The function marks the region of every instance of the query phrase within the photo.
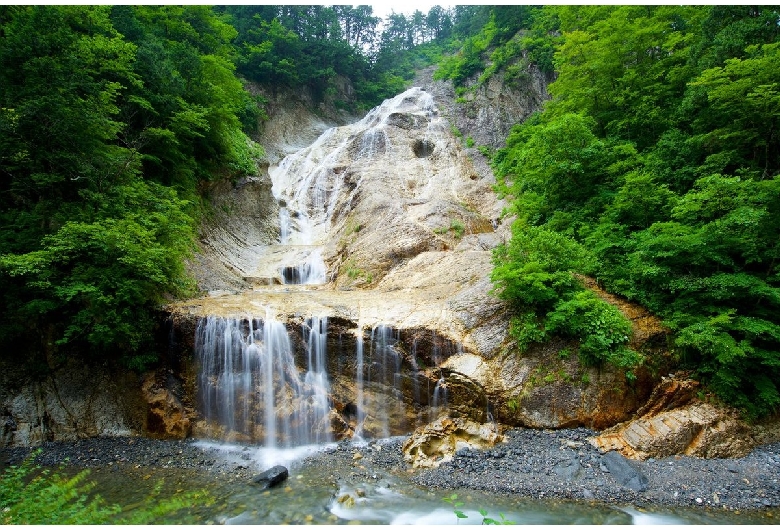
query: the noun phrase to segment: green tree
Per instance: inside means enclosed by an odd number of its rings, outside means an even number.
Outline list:
[[[507,147],[498,151],[493,162],[500,181],[499,190],[515,199],[513,211],[533,224],[552,223],[560,230],[576,229],[582,221],[600,214],[611,190],[616,186],[621,172],[631,168],[637,164],[636,153],[631,145],[622,143],[614,145],[597,137],[593,131],[594,123],[592,119],[578,114],[564,114],[541,124],[532,120],[514,129],[507,140]]]
[[[241,129],[240,113],[247,111],[247,95],[234,73],[232,40],[236,31],[207,7],[83,6],[17,6],[0,12],[0,222],[0,299],[5,317],[0,325],[0,340],[7,349],[55,358],[57,353],[99,354],[138,367],[153,358],[154,313],[165,298],[190,292],[182,262],[193,244],[199,183],[217,175],[236,176],[254,172],[253,146]]]
[[[754,417],[776,411],[780,405],[778,290],[778,242],[780,207],[778,144],[778,10],[771,7],[725,6],[550,6],[534,21],[536,37],[554,48],[558,78],[549,88],[553,98],[542,113],[515,129],[492,161],[499,180],[498,190],[512,200],[511,212],[520,218],[523,233],[534,227],[568,238],[587,247],[594,257],[574,270],[595,276],[607,289],[637,301],[659,314],[674,333],[670,342],[681,363],[695,373],[719,397]],[[514,301],[513,335],[522,344],[545,339],[552,333],[581,338],[581,359],[627,366],[641,360],[620,344],[624,324],[584,291],[551,291],[530,265],[528,252],[511,251],[513,242],[498,253],[493,279],[502,295]],[[548,280],[573,271],[570,263],[543,270]],[[512,232],[520,248],[541,235]],[[540,29],[557,26],[562,35],[545,38]],[[498,59],[508,64],[512,48],[507,46]],[[533,305],[544,292],[550,296],[545,305]]]
[[[674,115],[672,110],[682,97],[693,70],[687,59],[700,20],[706,12],[700,7],[642,6],[624,6],[606,9],[590,7],[571,8],[577,12],[585,11],[584,21],[561,15],[561,29],[566,32],[562,43],[554,55],[558,79],[548,87],[555,99],[550,106],[551,113],[585,113],[594,119],[597,134],[615,136],[634,142],[640,150],[653,144],[668,127]]]

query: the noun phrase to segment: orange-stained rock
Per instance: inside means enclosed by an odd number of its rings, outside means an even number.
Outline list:
[[[145,427],[146,435],[167,439],[183,439],[189,436],[192,430],[191,422],[182,403],[172,392],[159,382],[156,373],[152,372],[146,375],[142,383],[142,393],[148,405]]]
[[[480,424],[470,420],[459,418],[441,417],[435,421],[416,430],[405,442],[402,449],[405,460],[415,467],[438,467],[441,463],[452,460],[455,452],[461,448],[484,449],[492,447],[497,443],[504,441],[504,436],[499,433],[496,425],[491,423]]]
[[[627,457],[636,459],[661,458],[679,454],[709,458],[728,458],[745,456],[756,444],[748,425],[741,421],[734,411],[717,407],[700,401],[694,395],[699,386],[697,382],[685,379],[665,378],[654,390],[646,405],[641,408],[634,419],[617,425],[603,432],[590,440],[593,445],[604,451],[616,450]]]

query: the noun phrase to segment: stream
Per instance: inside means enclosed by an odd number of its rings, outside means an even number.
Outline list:
[[[152,468],[132,465],[103,467],[91,470],[90,479],[97,482],[96,492],[107,500],[127,506],[142,503],[155,483],[163,479],[162,496],[177,492],[206,489],[217,501],[209,506],[197,506],[174,515],[166,522],[181,524],[321,524],[427,525],[482,524],[481,510],[487,511],[487,517],[500,521],[501,517],[516,524],[577,524],[600,525],[634,524],[645,525],[668,524],[772,524],[774,520],[759,512],[736,513],[704,508],[640,507],[627,505],[561,500],[538,500],[465,489],[455,491],[419,488],[410,481],[406,472],[389,470],[380,467],[363,469],[340,458],[336,454],[371,450],[366,443],[335,443],[282,450],[199,441],[190,444],[227,464],[218,472],[162,466]],[[247,468],[251,471],[265,469],[272,463],[285,463],[290,472],[289,479],[268,490],[254,484],[242,474],[236,475],[224,470]],[[379,447],[388,452],[401,442],[397,437],[373,442],[374,451]],[[452,506],[444,500],[455,492],[459,508],[467,518],[457,519]]]

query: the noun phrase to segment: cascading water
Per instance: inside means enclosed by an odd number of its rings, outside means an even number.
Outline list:
[[[393,412],[397,413],[399,417],[403,417],[403,398],[400,388],[401,366],[401,358],[394,346],[398,339],[393,336],[393,330],[390,326],[380,325],[373,328],[371,334],[371,347],[370,356],[371,362],[370,379],[381,381],[396,394],[393,399],[383,407],[377,407],[373,412],[379,423],[382,436],[386,437],[390,436],[390,417]]]
[[[284,447],[328,441],[334,437],[333,422],[337,421],[340,435],[351,432],[357,437],[375,438],[408,432],[423,415],[405,405],[403,395],[422,408],[442,401],[433,397],[433,381],[421,390],[416,363],[402,376],[398,331],[376,324],[365,338],[363,329],[356,330],[354,349],[346,354],[354,368],[354,396],[340,396],[341,417],[334,419],[334,406],[327,369],[327,319],[310,317],[298,338],[268,313],[264,318],[208,318],[199,322],[196,345],[202,368],[199,384],[204,419],[219,428],[221,438],[262,442],[268,447]],[[436,127],[430,126],[437,114],[432,97],[420,88],[413,88],[387,101],[353,124],[327,130],[311,145],[284,158],[277,166],[269,168],[273,195],[279,205],[279,244],[269,246],[251,277],[272,291],[274,283],[310,285],[325,284],[329,278],[323,255],[333,226],[349,212],[349,205],[360,189],[363,172],[379,159],[390,158],[401,149],[409,150],[409,144],[390,140],[399,129],[413,128],[423,135],[419,156],[428,157],[437,147]]]
[[[198,383],[201,408],[204,418],[209,422],[219,425],[226,439],[262,441],[266,447],[288,447],[328,441],[332,438],[328,417],[330,407],[328,401],[330,391],[324,359],[327,319],[311,318],[302,333],[307,344],[308,366],[302,378],[296,367],[290,338],[286,326],[267,315],[265,319],[231,319],[211,317],[201,320],[197,328],[195,348],[201,367]]]
[[[447,400],[448,396],[447,392],[446,380],[442,372],[438,380],[434,389],[431,407],[431,420],[435,420],[442,410],[447,404]]]
[[[362,330],[360,330],[356,337],[356,397],[355,401],[356,405],[355,415],[356,419],[356,425],[354,431],[354,439],[363,440],[363,431],[365,415],[364,380],[364,344]]]
[[[346,174],[348,166],[366,160],[374,161],[391,153],[393,147],[386,130],[401,111],[424,123],[436,114],[432,96],[416,86],[371,110],[362,120],[346,126],[328,129],[312,145],[286,157],[276,166],[269,168],[273,195],[279,205],[280,245],[290,251],[279,270],[283,284],[325,284],[328,280],[327,269],[321,251],[328,240],[329,231],[335,219],[342,214],[360,185],[360,176],[357,182],[350,182]],[[436,142],[426,139],[425,150],[432,150]]]
[[[424,373],[413,366],[404,366],[399,331],[386,325],[378,325],[366,331],[354,331],[355,343],[339,341],[340,349],[332,359],[328,355],[328,319],[313,317],[306,320],[298,334],[268,314],[263,318],[231,318],[209,317],[201,320],[197,328],[195,346],[201,369],[198,381],[200,408],[212,437],[236,441],[257,443],[272,449],[324,443],[335,439],[334,416],[341,429],[337,432],[359,440],[382,438],[409,432],[421,421],[436,416],[446,404],[446,391],[442,379],[435,386],[432,380],[422,397],[418,380]],[[329,370],[336,370],[346,362],[354,367],[354,372],[339,374],[344,415],[335,412]],[[352,380],[352,394],[342,389]],[[305,369],[296,368],[296,359]]]
[[[355,397],[356,415],[355,438],[360,439],[367,437],[388,437],[404,423],[405,406],[401,386],[402,359],[394,347],[399,338],[393,336],[394,330],[387,326],[375,326],[371,331],[367,359],[364,350],[364,341],[362,329],[356,335],[356,393]]]

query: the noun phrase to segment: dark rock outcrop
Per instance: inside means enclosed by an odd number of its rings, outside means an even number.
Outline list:
[[[289,473],[287,468],[283,466],[277,465],[265,471],[254,477],[251,482],[265,488],[270,488],[278,485],[287,480]]]
[[[602,458],[602,462],[607,469],[618,482],[623,486],[638,492],[647,491],[648,479],[644,474],[633,466],[625,457],[618,453],[612,451],[605,454]]]

